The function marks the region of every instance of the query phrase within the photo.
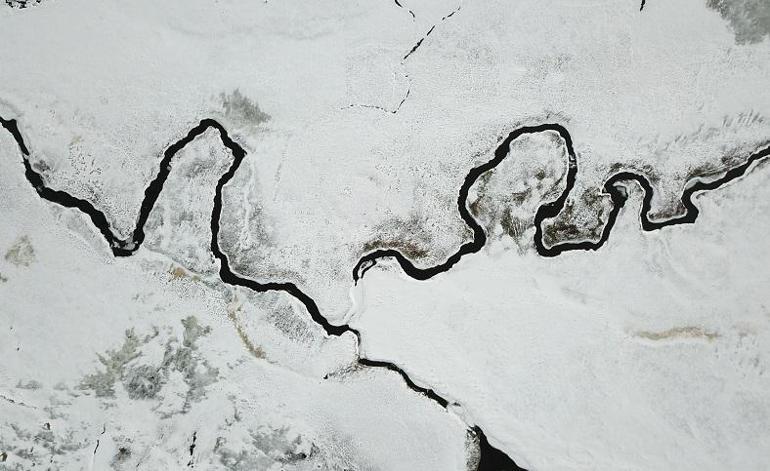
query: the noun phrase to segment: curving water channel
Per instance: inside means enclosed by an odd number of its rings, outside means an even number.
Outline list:
[[[457,202],[460,215],[473,233],[473,240],[465,243],[442,263],[428,268],[419,268],[397,250],[389,249],[375,250],[363,256],[353,268],[353,279],[356,284],[380,258],[394,258],[409,277],[418,280],[426,280],[440,273],[446,272],[466,255],[479,252],[487,241],[484,230],[471,214],[467,205],[468,192],[480,176],[496,167],[508,156],[511,142],[524,135],[546,132],[555,132],[560,136],[567,150],[568,164],[565,188],[556,200],[542,204],[536,211],[534,243],[540,256],[554,257],[571,250],[597,250],[607,242],[620,210],[628,198],[623,183],[637,182],[644,191],[640,220],[644,231],[658,230],[666,226],[696,222],[698,209],[691,200],[693,194],[718,188],[728,182],[744,175],[754,163],[770,155],[770,146],[753,154],[741,165],[728,170],[721,178],[707,182],[698,179],[685,186],[681,200],[687,211],[684,215],[661,221],[655,221],[648,219],[654,190],[645,176],[630,172],[620,172],[608,179],[604,186],[604,192],[610,196],[613,205],[598,241],[568,242],[547,246],[542,241],[542,222],[559,214],[564,207],[577,178],[578,164],[570,133],[560,124],[544,124],[536,126],[524,126],[513,131],[498,145],[492,159],[470,170],[460,188]],[[347,325],[333,325],[323,316],[314,300],[292,282],[260,282],[242,276],[231,270],[228,257],[219,246],[220,219],[222,210],[222,190],[234,176],[247,154],[241,146],[230,138],[223,126],[213,119],[204,119],[185,136],[166,149],[155,177],[146,188],[136,224],[129,239],[120,239],[111,228],[105,215],[88,201],[46,186],[42,175],[34,170],[29,160],[30,152],[19,130],[16,120],[0,118],[0,123],[14,138],[22,154],[26,177],[40,197],[65,207],[77,209],[87,215],[101,233],[116,257],[128,257],[139,249],[145,238],[144,227],[170,173],[172,158],[183,148],[208,129],[216,129],[222,142],[230,151],[234,161],[216,184],[211,221],[211,251],[220,263],[219,277],[227,284],[244,287],[256,292],[281,291],[290,294],[304,305],[314,322],[323,328],[328,336],[340,336],[348,332],[352,333],[360,344],[360,333]],[[477,425],[470,425],[468,433],[478,441],[480,454],[478,471],[505,471],[522,469],[505,453],[491,445],[483,431]],[[418,385],[399,367],[392,363],[359,357],[356,362],[363,367],[388,369],[398,374],[408,387],[447,409],[451,404],[432,389]]]

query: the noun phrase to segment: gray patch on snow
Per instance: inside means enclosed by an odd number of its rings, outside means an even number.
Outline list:
[[[271,119],[270,115],[262,111],[257,103],[242,94],[239,89],[236,89],[229,94],[221,93],[220,96],[221,104],[225,118],[232,123],[239,127],[255,127]]]
[[[19,381],[16,386],[17,389],[36,390],[42,388],[42,384],[38,381],[34,380],[30,380],[25,383],[23,383]]]
[[[140,366],[128,368],[124,375],[123,383],[130,399],[136,400],[141,399],[150,399],[154,398],[164,385],[166,380],[163,370],[151,365],[138,365]]]
[[[722,17],[730,23],[731,28],[734,32],[737,44],[756,43],[763,41],[766,36],[770,35],[770,3],[766,0],[707,0],[707,6],[719,12]]]
[[[30,241],[29,237],[25,235],[16,240],[6,253],[5,256],[5,260],[17,266],[28,266],[36,260],[34,249]]]
[[[125,338],[123,344],[119,349],[113,350],[108,350],[104,355],[98,354],[98,360],[105,368],[104,370],[85,376],[81,382],[80,389],[93,390],[97,397],[110,397],[114,396],[114,386],[116,379],[122,377],[124,369],[129,362],[141,355],[138,349],[142,343],[138,336],[135,333],[133,329],[125,330]]]
[[[185,394],[185,403],[179,413],[188,412],[192,402],[198,401],[205,396],[205,388],[217,380],[219,374],[218,370],[210,365],[197,350],[197,341],[210,332],[210,327],[200,325],[194,316],[189,316],[181,321],[184,328],[181,343],[176,336],[167,340],[163,357],[159,364],[135,364],[135,360],[142,356],[142,348],[158,336],[158,330],[154,329],[153,333],[141,338],[132,329],[126,330],[124,342],[118,349],[109,350],[102,355],[98,355],[99,362],[104,366],[103,370],[85,376],[78,387],[82,390],[92,390],[97,397],[115,397],[115,385],[119,380],[131,400],[148,400],[157,398],[167,382],[171,372],[180,372],[188,388]]]

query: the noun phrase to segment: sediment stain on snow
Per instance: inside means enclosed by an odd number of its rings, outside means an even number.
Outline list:
[[[238,314],[241,310],[241,303],[235,300],[227,305],[227,313],[228,317],[236,329],[238,336],[246,350],[254,357],[258,359],[265,359],[266,355],[262,348],[252,342],[238,317]]]
[[[712,341],[720,337],[720,334],[714,331],[709,331],[702,327],[694,326],[684,326],[680,327],[675,327],[662,331],[640,331],[634,332],[634,336],[648,340],[657,341],[663,341],[683,339],[699,339]]]

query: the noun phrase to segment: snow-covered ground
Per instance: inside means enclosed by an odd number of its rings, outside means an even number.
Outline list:
[[[144,250],[131,259],[113,259],[88,220],[76,211],[59,208],[39,199],[24,177],[16,145],[5,132],[0,135],[0,186],[4,190],[3,224],[0,228],[0,292],[3,327],[0,331],[0,442],[1,469],[185,469],[191,462],[196,469],[465,469],[468,439],[465,422],[407,388],[399,376],[384,370],[350,370],[357,348],[352,335],[327,340],[318,326],[307,327],[306,312],[286,295],[255,295],[229,290],[215,278],[195,275],[163,256]],[[190,153],[209,149],[205,137],[193,144]]]
[[[641,193],[636,190],[623,210],[608,243],[597,252],[572,252],[553,259],[541,259],[532,250],[521,255],[510,239],[493,242],[479,255],[468,257],[450,271],[424,283],[405,278],[398,270],[371,269],[358,288],[359,306],[351,324],[362,331],[362,354],[371,358],[386,358],[402,366],[412,377],[433,385],[437,390],[464,405],[468,419],[502,442],[518,463],[537,469],[765,469],[770,443],[770,312],[767,291],[770,250],[766,240],[770,214],[770,189],[766,183],[770,168],[766,165],[740,181],[696,199],[703,212],[695,225],[670,227],[654,233],[642,233],[637,221]]]
[[[640,14],[636,2],[506,1],[464,2],[457,14],[458,1],[413,5],[416,18],[390,1],[357,2],[143,1],[129,2],[48,1],[31,9],[0,9],[2,52],[0,113],[17,117],[51,184],[87,198],[105,211],[117,230],[128,231],[136,217],[144,187],[154,174],[160,152],[204,117],[214,117],[246,144],[253,175],[243,174],[241,205],[253,208],[246,219],[235,205],[227,205],[225,219],[240,270],[259,278],[289,277],[307,290],[329,315],[341,318],[347,311],[350,268],[367,247],[388,246],[409,249],[424,266],[442,260],[469,236],[455,209],[456,192],[477,154],[488,151],[499,136],[523,123],[559,122],[569,128],[583,163],[581,177],[595,186],[619,165],[649,173],[657,188],[653,214],[676,211],[676,199],[686,178],[736,161],[770,134],[770,96],[763,92],[770,78],[770,42],[737,44],[729,23],[701,0],[651,1]],[[409,95],[396,114],[351,103],[395,109],[408,91]],[[421,38],[419,49],[402,60]]]
[[[233,469],[463,469],[476,452],[466,429],[479,424],[493,444],[530,469],[762,469],[770,424],[770,398],[764,365],[769,346],[764,288],[770,278],[763,235],[767,230],[767,169],[760,165],[741,180],[695,200],[703,211],[696,224],[643,234],[637,225],[641,193],[635,184],[606,245],[596,252],[571,252],[550,260],[539,257],[532,244],[534,211],[563,191],[567,161],[562,141],[545,133],[516,139],[506,160],[474,184],[467,203],[488,234],[488,246],[429,282],[415,282],[382,260],[353,288],[352,269],[363,254],[392,247],[423,268],[442,262],[473,236],[457,211],[457,193],[470,169],[490,159],[501,137],[525,124],[559,123],[570,131],[579,164],[578,179],[563,213],[543,224],[545,244],[596,239],[612,206],[601,185],[619,170],[645,175],[654,189],[650,218],[659,221],[682,214],[681,191],[692,178],[714,179],[770,142],[770,22],[764,0],[665,0],[633,1],[542,0],[318,1],[175,0],[158,1],[13,0],[0,8],[0,118],[17,120],[33,165],[49,187],[83,198],[105,214],[114,232],[128,237],[165,149],[204,118],[215,118],[249,154],[224,188],[219,241],[235,272],[261,282],[294,282],[333,324],[349,323],[363,334],[360,352],[353,333],[328,338],[298,300],[280,292],[258,294],[222,283],[210,246],[214,187],[233,158],[212,129],[176,154],[166,186],[148,217],[145,244],[134,257],[116,259],[86,216],[41,200],[24,176],[20,153],[10,134],[0,129],[0,320],[7,328],[0,336],[0,464],[26,469],[33,463],[68,469],[214,467]],[[410,389],[396,373],[355,364],[359,355],[398,364],[414,382],[460,404],[446,410]]]

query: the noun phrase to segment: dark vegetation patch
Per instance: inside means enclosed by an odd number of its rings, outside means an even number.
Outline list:
[[[484,202],[487,191],[486,190],[492,177],[495,172],[494,170],[483,173],[478,179],[475,184],[478,196],[475,200],[468,202],[468,208],[471,214],[475,217],[481,216],[483,212],[485,212]]]
[[[664,192],[663,180],[661,174],[655,170],[653,166],[649,164],[631,164],[615,163],[610,166],[608,174],[606,176],[605,181],[609,179],[612,175],[623,172],[629,172],[639,174],[645,177],[655,191],[655,197],[660,199],[653,203],[654,209],[650,211],[649,216],[655,220],[666,220],[680,216],[685,210],[680,199],[681,194]],[[703,171],[709,171],[709,164],[703,164]]]
[[[550,247],[566,242],[576,242],[585,240],[598,241],[601,237],[605,224],[605,213],[610,209],[605,206],[605,197],[599,188],[592,188],[581,192],[579,197],[565,205],[563,210],[554,219],[543,222],[543,242]]]
[[[41,4],[44,0],[5,0],[5,4],[11,8],[24,9],[31,6],[35,6]]]
[[[523,219],[512,215],[510,208],[506,208],[503,212],[500,222],[501,226],[506,234],[518,242],[522,241],[525,231],[532,226],[532,220]]]
[[[688,179],[698,177],[712,177],[717,178],[730,169],[738,166],[744,163],[749,155],[754,154],[757,150],[770,146],[770,140],[765,140],[753,145],[741,146],[741,147],[725,150],[720,159],[721,166],[712,165],[710,166],[706,165],[701,168],[697,168],[688,175]]]
[[[617,162],[609,166],[609,171],[606,176],[605,181],[609,179],[613,175],[625,171],[631,172],[643,175],[650,183],[652,186],[660,182],[660,176],[651,164],[635,164],[633,163],[629,164]]]
[[[654,191],[656,200],[649,214],[653,220],[665,220],[675,218],[682,215],[686,209],[681,202],[681,190],[675,191],[665,191],[669,188],[663,185],[663,176],[649,164],[628,164],[616,163],[611,165],[605,181],[615,174],[623,172],[629,172],[639,174],[645,177]],[[671,180],[669,186],[677,179],[683,179],[681,184],[686,185],[688,181],[696,177],[706,177],[721,172],[715,165],[707,162],[698,167],[688,171],[685,177],[670,175]]]
[[[537,136],[535,142],[525,138],[521,143],[512,144],[510,153],[499,166],[481,175],[474,185],[476,196],[468,202],[469,210],[478,223],[484,228],[487,237],[494,240],[509,237],[515,242],[521,252],[534,246],[534,216],[539,206],[558,197],[566,168],[566,156],[550,153],[557,149],[563,149],[564,143],[556,133],[544,133]]]
[[[113,457],[111,464],[113,468],[117,468],[126,463],[132,457],[132,452],[130,448],[126,445],[121,445],[116,453]]]
[[[315,325],[308,321],[307,317],[303,316],[304,312],[298,312],[283,296],[276,296],[275,300],[266,310],[267,314],[266,319],[272,323],[280,332],[290,339],[299,342],[309,342],[315,329]]]
[[[549,246],[557,245],[564,242],[577,241],[584,238],[580,227],[573,223],[562,220],[558,222],[544,225],[544,242]],[[565,218],[568,218],[572,215],[568,214]],[[592,239],[598,240],[598,237],[593,237]]]
[[[364,252],[369,252],[378,249],[395,249],[397,250],[410,259],[419,259],[427,256],[428,252],[413,242],[408,240],[390,239],[385,240],[381,239],[376,239],[366,243],[363,248]]]
[[[727,167],[720,166],[711,162],[707,162],[691,169],[687,172],[685,179],[685,184],[691,180],[697,178],[706,178],[715,176],[723,172]],[[727,160],[729,163],[730,159],[723,156],[722,159],[723,161]]]
[[[36,171],[42,174],[45,174],[51,170],[50,166],[43,160],[36,160],[31,164]]]
[[[378,249],[396,249],[406,257],[412,260],[424,259],[428,257],[432,239],[424,230],[427,222],[413,213],[407,220],[395,219],[379,225],[373,229],[373,233],[381,235],[364,243],[361,253],[368,253]]]
[[[701,126],[694,132],[679,135],[669,141],[649,150],[660,158],[681,157],[692,145],[701,145],[705,142],[712,143],[720,152],[719,156],[705,161],[702,157],[700,162],[684,161],[686,166],[668,172],[662,173],[649,163],[633,162],[612,164],[605,175],[605,181],[617,173],[628,172],[644,176],[654,190],[653,207],[648,216],[655,221],[663,221],[678,218],[685,214],[686,210],[681,200],[684,189],[699,180],[705,182],[716,181],[731,169],[741,166],[749,156],[770,145],[770,140],[757,140],[752,136],[767,129],[767,120],[760,114],[752,110],[724,116],[720,124],[713,126]],[[740,146],[731,146],[732,142],[744,142]]]

